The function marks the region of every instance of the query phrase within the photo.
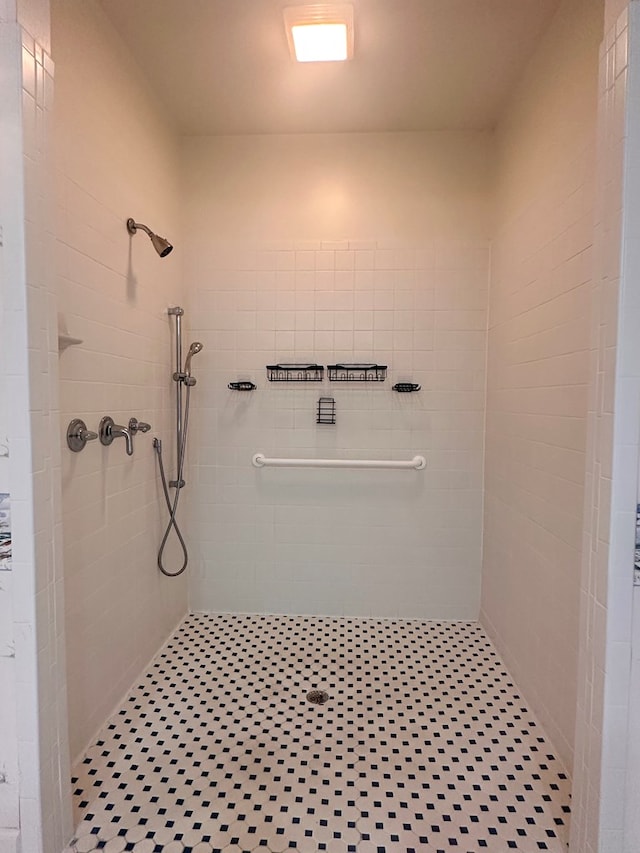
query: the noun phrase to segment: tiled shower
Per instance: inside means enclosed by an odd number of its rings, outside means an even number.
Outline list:
[[[50,7],[56,100],[49,129],[54,181],[52,284],[46,315],[82,343],[67,348],[49,370],[59,393],[60,437],[72,417],[81,416],[92,430],[107,413],[123,424],[132,415],[152,423],[152,433],[136,436],[132,459],[118,442],[72,455],[62,443],[60,513],[65,599],[58,593],[56,641],[66,640],[66,667],[51,667],[68,732],[76,829],[47,802],[44,849],[59,852],[71,836],[74,850],[144,851],[284,849],[388,850],[567,849],[572,778],[572,851],[623,850],[622,844],[625,818],[597,785],[601,731],[613,733],[602,756],[602,778],[618,785],[626,767],[624,684],[605,685],[605,643],[628,647],[631,595],[606,588],[607,553],[621,547],[598,515],[613,510],[629,530],[629,476],[618,493],[606,455],[614,440],[627,448],[626,469],[637,447],[614,428],[616,254],[617,168],[624,131],[628,28],[621,4],[563,1],[494,128],[458,131],[199,137],[177,135],[135,61],[97,0],[53,0]],[[155,554],[166,521],[151,440],[160,435],[173,463],[172,329],[167,307],[183,304],[189,336],[205,345],[195,361],[186,489],[180,513],[191,551],[189,572],[171,581],[158,574]],[[270,383],[265,366],[274,362],[377,363],[389,366],[381,383]],[[425,471],[257,470],[250,462],[257,451],[269,456],[405,459],[425,455]],[[39,152],[48,148],[35,130],[50,107],[37,47],[24,45],[24,84]],[[464,725],[466,695],[479,702],[468,715],[495,714],[494,769],[475,776],[483,755],[480,724]],[[130,216],[148,223],[176,246],[162,261],[141,236],[130,240],[123,223]],[[207,767],[193,762],[200,722],[193,706],[173,729],[172,702],[205,703]],[[203,780],[234,814],[232,820],[176,775]],[[336,425],[316,424],[318,397],[335,398]],[[270,778],[268,741],[297,782]],[[47,788],[69,776],[51,748]],[[430,688],[449,689],[452,697],[442,715]],[[306,692],[326,688],[328,705],[308,705]],[[165,688],[177,671],[188,687],[174,694]],[[416,394],[392,391],[398,381],[420,384]],[[255,382],[252,392],[229,390],[232,381]],[[46,737],[66,751],[65,736],[50,730]],[[45,584],[41,580],[38,619],[44,618]],[[607,606],[620,629],[607,634]],[[314,774],[305,751],[326,770]],[[163,725],[149,723],[154,703]],[[456,746],[438,753],[439,738]],[[47,326],[40,307],[34,325]],[[629,382],[639,371],[626,362]]]

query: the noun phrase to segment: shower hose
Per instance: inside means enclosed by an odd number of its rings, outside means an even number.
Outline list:
[[[154,438],[154,446],[157,455],[165,500],[169,514],[169,520],[158,550],[157,564],[160,571],[167,577],[176,577],[182,574],[187,568],[189,556],[186,544],[176,518],[181,493],[189,419],[190,386],[186,385],[184,422],[181,439],[178,450],[177,471],[177,482],[175,494],[172,500],[170,495],[165,473],[162,454],[162,440]],[[164,564],[164,551],[172,529],[173,529],[179,542],[183,557],[181,567],[175,572],[168,571]]]

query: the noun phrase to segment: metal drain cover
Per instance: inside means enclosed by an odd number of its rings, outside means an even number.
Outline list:
[[[306,698],[310,702],[316,704],[323,704],[327,702],[330,697],[326,691],[314,689],[314,690],[309,691]]]

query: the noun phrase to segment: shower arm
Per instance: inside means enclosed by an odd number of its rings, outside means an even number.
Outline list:
[[[131,235],[135,234],[138,229],[143,230],[150,238],[153,233],[147,226],[132,219],[127,220],[127,229]]]

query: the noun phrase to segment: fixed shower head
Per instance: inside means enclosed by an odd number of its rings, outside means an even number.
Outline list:
[[[133,218],[129,218],[126,223],[129,234],[134,235],[138,229],[141,229],[147,233],[156,251],[160,257],[166,257],[173,249],[173,245],[168,242],[165,238],[158,235],[153,232],[144,224],[135,222]]]
[[[196,341],[190,345],[187,356],[185,362],[184,369],[184,373],[190,376],[190,368],[191,360],[194,355],[199,353],[203,348],[203,343]]]

